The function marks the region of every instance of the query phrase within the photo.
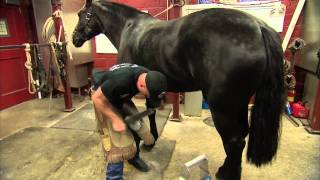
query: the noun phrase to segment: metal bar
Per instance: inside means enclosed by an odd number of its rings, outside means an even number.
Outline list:
[[[295,127],[299,127],[299,123],[293,118],[289,115],[285,113],[285,114],[287,118]]]
[[[4,46],[0,46],[0,50],[11,49],[15,49],[24,48],[27,46],[23,45],[6,45]],[[30,44],[30,46],[46,47],[50,46],[52,44],[48,43],[43,43],[45,44]],[[66,44],[68,42],[62,42],[62,44]]]
[[[7,45],[5,46],[0,46],[0,49],[13,49],[24,48],[27,46],[23,45]],[[50,46],[50,44],[48,43],[44,44],[30,44],[30,46],[40,46],[41,47]]]
[[[317,72],[311,71],[313,70],[306,69],[303,67],[295,66],[296,69],[297,67],[303,71],[306,71],[304,72],[309,73],[316,76],[318,75]],[[320,68],[320,66],[320,61],[318,61],[319,63],[318,67],[319,65],[319,67]],[[319,73],[320,71],[319,69]]]

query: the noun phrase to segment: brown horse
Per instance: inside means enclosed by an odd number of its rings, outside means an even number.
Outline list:
[[[236,10],[226,9],[211,9],[200,11],[178,19],[169,21],[162,21],[128,6],[101,0],[92,2],[87,0],[85,7],[79,11],[79,21],[74,31],[73,38],[73,44],[78,47],[99,33],[104,33],[118,50],[118,63],[129,62],[144,66],[152,70],[160,71],[167,76],[169,91],[178,92],[201,90],[214,115],[214,123],[222,139],[225,152],[227,156],[223,164],[219,169],[216,175],[219,179],[241,179],[241,162],[242,152],[245,145],[245,137],[249,134],[247,157],[248,161],[258,166],[271,162],[277,151],[279,136],[281,115],[285,102],[283,72],[283,54],[281,46],[281,41],[277,33],[263,22],[252,16]],[[250,97],[255,94],[256,99],[251,115],[250,124],[248,120],[248,104]]]

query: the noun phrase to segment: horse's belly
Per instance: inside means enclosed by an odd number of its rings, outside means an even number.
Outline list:
[[[168,79],[168,90],[166,91],[173,92],[188,92],[200,90],[200,88],[194,84],[192,83],[182,83],[170,81],[170,79]]]

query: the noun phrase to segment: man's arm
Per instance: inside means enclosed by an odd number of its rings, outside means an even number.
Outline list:
[[[121,117],[114,112],[112,106],[108,100],[104,95],[102,92],[100,86],[95,92],[92,97],[92,100],[97,109],[104,115],[110,119],[114,130],[118,132],[122,132],[126,130],[126,126]]]

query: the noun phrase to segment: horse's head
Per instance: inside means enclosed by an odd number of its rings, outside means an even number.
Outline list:
[[[100,28],[98,19],[95,15],[93,11],[92,0],[86,0],[86,3],[84,7],[78,12],[79,20],[77,25],[73,33],[73,44],[77,47],[81,47],[84,43],[86,41],[90,39],[100,33],[101,33],[101,29]]]

